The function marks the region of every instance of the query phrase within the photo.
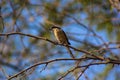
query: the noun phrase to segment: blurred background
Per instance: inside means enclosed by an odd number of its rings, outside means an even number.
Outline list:
[[[105,57],[109,57],[113,59],[119,60],[120,58],[120,4],[119,0],[0,0],[0,80],[6,80],[8,76],[11,76],[32,65],[38,62],[46,61],[54,59],[63,58],[70,58],[70,57],[67,51],[64,46],[55,45],[47,41],[33,38],[26,36],[17,35],[3,36],[1,34],[16,32],[16,33],[19,32],[49,39],[56,42],[56,39],[55,39],[53,34],[49,29],[53,24],[58,25],[64,30],[68,37],[71,44],[71,46],[76,47],[74,48],[85,50],[92,53],[96,55],[100,55]],[[57,80],[61,75],[65,73],[73,67],[73,62],[67,61],[69,62],[63,61],[61,62],[55,62],[47,65],[46,69],[42,70],[45,66],[46,65],[41,65],[36,67],[32,70],[29,71],[25,73],[26,75],[22,74],[13,79],[14,80]],[[78,80],[119,80],[120,78],[120,69],[118,65],[115,65],[106,64],[102,65],[95,65],[88,68],[84,73]],[[76,71],[76,72],[68,74],[64,79],[65,80],[76,80],[78,76],[76,76],[80,73]],[[85,53],[77,52],[71,49],[76,58],[80,58]],[[79,65],[83,65],[89,63],[89,61],[84,61],[84,62]]]

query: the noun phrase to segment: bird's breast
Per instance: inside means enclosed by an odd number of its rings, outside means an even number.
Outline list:
[[[58,42],[64,44],[68,44],[67,39],[63,31],[61,30],[55,29],[54,32],[54,34]]]

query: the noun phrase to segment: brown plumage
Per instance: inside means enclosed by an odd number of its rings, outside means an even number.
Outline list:
[[[53,30],[55,37],[59,43],[63,44],[70,45],[70,44],[67,37],[65,33],[60,27],[54,26],[50,29]],[[70,54],[72,58],[75,58],[70,49],[67,45],[66,47]]]
[[[50,29],[52,29],[56,38],[59,43],[63,44],[70,45],[70,44],[67,37],[65,33],[61,28],[57,27],[53,27]]]

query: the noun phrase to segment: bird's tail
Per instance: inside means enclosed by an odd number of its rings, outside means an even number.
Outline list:
[[[74,54],[73,56],[72,52],[69,47],[66,46],[67,49],[70,55],[73,59],[75,59]]]

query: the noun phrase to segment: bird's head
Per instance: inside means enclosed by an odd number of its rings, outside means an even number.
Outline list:
[[[52,26],[49,30],[61,29],[61,28],[56,26]]]

